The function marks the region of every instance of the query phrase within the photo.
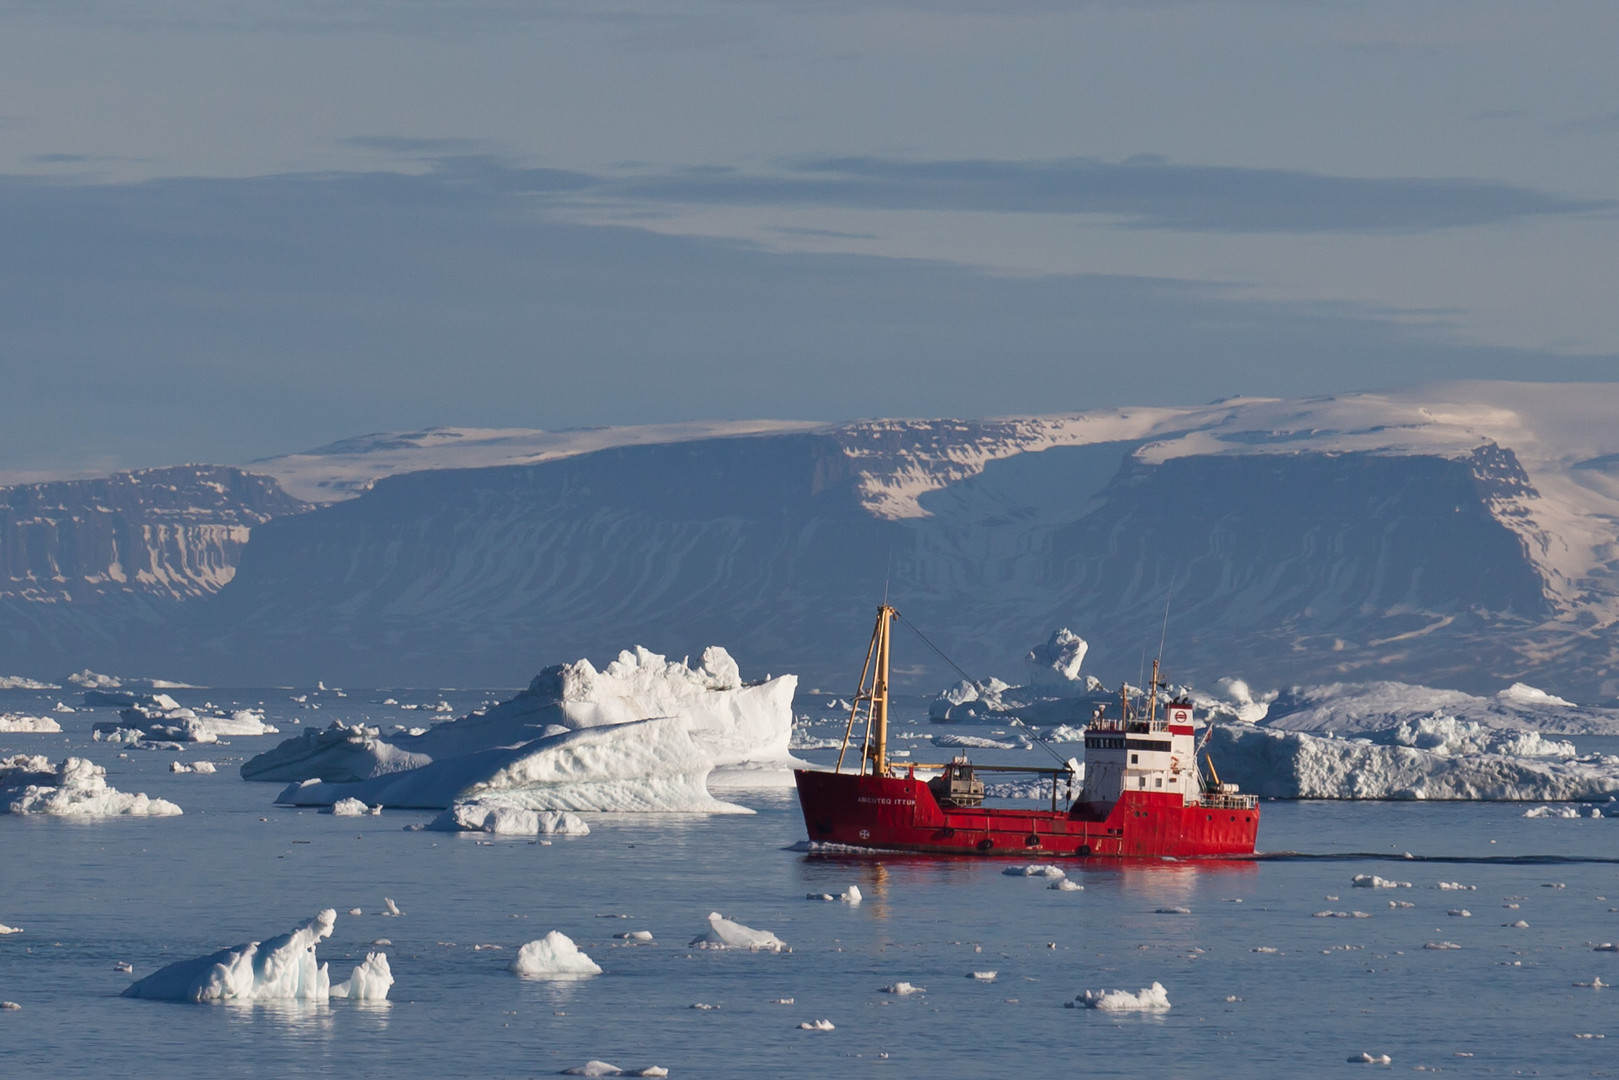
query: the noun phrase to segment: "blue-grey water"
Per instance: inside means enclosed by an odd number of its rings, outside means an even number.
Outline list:
[[[264,705],[284,733],[173,753],[91,743],[88,729],[107,709],[59,715],[64,735],[0,735],[0,753],[81,754],[106,766],[113,786],[174,800],[183,818],[77,821],[0,815],[0,920],[25,932],[0,938],[0,998],[23,1006],[0,1014],[0,1075],[45,1077],[544,1076],[598,1058],[626,1067],[659,1064],[681,1077],[1295,1076],[1338,1071],[1357,1053],[1390,1054],[1395,1070],[1438,1069],[1457,1075],[1601,1076],[1619,1073],[1619,989],[1579,988],[1596,978],[1619,985],[1619,952],[1593,951],[1619,933],[1619,819],[1525,819],[1519,804],[1264,802],[1260,848],[1301,855],[1227,864],[1070,864],[1083,892],[1053,892],[1043,880],[1006,877],[1001,861],[828,857],[791,850],[804,834],[790,791],[743,795],[753,817],[590,816],[592,835],[552,842],[404,831],[427,812],[343,819],[272,806],[279,785],[241,782],[235,765],[298,729],[340,715],[421,724],[423,715],[378,705],[384,693],[316,694],[321,710],[303,709],[287,691],[189,692],[182,699]],[[389,1004],[235,1008],[121,999],[124,986],[168,962],[282,932],[326,906],[339,910],[335,936],[320,949],[336,981],[382,937],[396,980]],[[569,935],[606,970],[599,976],[560,984],[522,980],[506,970],[519,945],[555,928]],[[713,910],[787,940],[787,955],[705,952],[685,947]],[[1174,1007],[1163,1014],[1116,1014],[1063,1007],[1085,989],[1143,987],[1162,982]],[[36,712],[75,694],[5,691],[0,710]],[[450,701],[457,712],[497,695],[391,692],[402,703]],[[854,884],[866,895],[859,907],[804,899]],[[174,757],[220,763],[215,776],[167,772]],[[1355,889],[1350,879],[1368,873],[1411,883],[1410,889]],[[614,933],[651,929],[655,944],[623,946]],[[878,992],[901,979],[927,990],[905,998]],[[798,1023],[823,1018],[835,1031],[801,1031]],[[1365,912],[1370,918],[1315,917],[1320,911]],[[406,914],[382,917],[384,895]],[[1440,880],[1477,888],[1441,892]]]

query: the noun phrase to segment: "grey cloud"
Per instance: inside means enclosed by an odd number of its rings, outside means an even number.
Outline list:
[[[1088,158],[1028,162],[985,160],[914,162],[865,157],[829,158],[793,163],[785,175],[686,173],[622,182],[610,187],[625,196],[676,203],[1117,215],[1134,227],[1199,232],[1280,233],[1412,232],[1486,224],[1531,216],[1581,214],[1614,209],[1615,201],[1576,200],[1522,187],[1481,180],[1341,177],[1287,170],[1175,164],[1145,154],[1116,164]]]
[[[1459,345],[1350,308],[1231,300],[1215,288],[1174,280],[1097,275],[999,276],[919,260],[770,252],[750,245],[544,220],[525,185],[481,164],[457,174],[292,176],[88,185],[0,177],[0,376],[0,463],[13,472],[113,460],[130,465],[249,459],[367,431],[454,424],[555,427],[742,416],[844,419],[864,415],[976,415],[1204,400],[1234,392],[1300,394],[1454,377],[1608,378],[1614,357],[1576,359]],[[544,189],[556,179],[517,177]]]

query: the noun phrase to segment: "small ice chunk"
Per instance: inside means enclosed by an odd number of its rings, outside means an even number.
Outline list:
[[[1597,989],[1608,988],[1611,984],[1603,982],[1598,975],[1590,982],[1578,982],[1571,984],[1576,987]]]
[[[132,984],[122,993],[125,997],[187,1002],[327,1001],[330,995],[327,967],[316,959],[316,945],[331,935],[337,913],[327,908],[289,932],[261,942],[250,942],[193,959],[177,961]]]
[[[1359,1063],[1389,1065],[1392,1060],[1388,1054],[1374,1055],[1364,1052],[1346,1058],[1348,1063]]]
[[[1184,915],[1188,915],[1192,914],[1191,909],[1183,906],[1171,906],[1169,907],[1162,907],[1155,909],[1155,914]]]
[[[719,1007],[711,1003],[697,1002],[690,1006],[691,1009],[703,1011],[711,1011]]]
[[[360,916],[364,913],[361,908],[356,907],[348,910],[347,914],[351,916]]]
[[[356,798],[343,798],[334,803],[329,812],[336,816],[365,816],[370,813],[370,809],[365,802]]]
[[[614,934],[615,938],[628,941],[651,942],[654,937],[651,931],[645,930],[635,930]]]
[[[118,973],[129,974],[133,974],[133,965],[125,961],[116,961],[113,966],[113,970]]]
[[[857,905],[861,903],[863,897],[861,892],[857,885],[851,885],[846,892],[840,894],[838,899],[843,902],[853,905]]]
[[[1477,891],[1477,885],[1467,885],[1457,882],[1450,882],[1440,881],[1437,885],[1438,889],[1444,891]]]
[[[354,967],[350,979],[331,987],[331,996],[353,1000],[380,1001],[386,999],[394,981],[385,953],[371,951],[362,962]]]
[[[925,988],[916,986],[906,981],[901,981],[880,988],[879,992],[901,996],[925,992]]]
[[[1118,989],[1086,990],[1072,1002],[1068,1003],[1068,1007],[1081,1007],[1105,1011],[1146,1011],[1165,1010],[1171,1008],[1166,989],[1157,981],[1136,993]]]
[[[1391,909],[1402,908],[1414,908],[1415,904],[1409,901],[1393,900],[1389,900],[1388,905]]]
[[[1453,917],[1469,918],[1473,916],[1470,911],[1466,909],[1449,909],[1446,915]]]
[[[57,721],[48,717],[29,716],[18,714],[0,714],[0,733],[61,733],[62,729]]]
[[[1501,924],[1503,927],[1512,928],[1528,928],[1529,924],[1525,921],[1521,919],[1513,922]]]
[[[1423,948],[1427,950],[1458,950],[1462,948],[1459,944],[1448,941],[1439,941],[1437,942],[1428,942],[1424,944]]]
[[[1611,943],[1604,943],[1594,946],[1593,951],[1619,952],[1619,944]]]
[[[566,978],[599,974],[603,970],[576,946],[572,939],[554,929],[543,938],[525,943],[510,966],[510,970],[523,977],[546,978]]]
[[[639,1069],[622,1069],[603,1061],[593,1059],[585,1064],[562,1070],[560,1075],[567,1075],[591,1077],[668,1077],[668,1069],[660,1066],[649,1066]]]
[[[9,926],[0,922],[0,936],[22,933],[22,928]]]
[[[1061,891],[1082,891],[1085,887],[1065,877],[1051,882],[1047,886],[1048,889]]]
[[[398,917],[404,914],[398,907],[393,899],[384,896],[385,914],[388,916]]]
[[[0,1010],[12,1011],[21,1009],[21,1005],[13,1001],[6,1000],[0,1002]]]
[[[1020,877],[1034,877],[1061,878],[1065,876],[1065,871],[1053,864],[1028,864],[1006,868],[1002,871],[1004,875]]]
[[[986,971],[972,971],[967,973],[967,977],[974,980],[984,982],[994,982],[999,972],[992,970]]]
[[[1274,947],[1262,946],[1252,948],[1250,952],[1261,954],[1279,954],[1280,950]]]
[[[1354,876],[1352,883],[1353,887],[1386,889],[1397,888],[1412,888],[1412,883],[1386,879],[1374,874],[1359,874]]]
[[[801,1022],[798,1026],[801,1030],[822,1031],[830,1031],[835,1030],[835,1026],[829,1019],[820,1019],[820,1020]]]
[[[772,933],[750,928],[742,924],[725,918],[719,912],[711,912],[708,918],[709,930],[692,939],[690,946],[705,949],[736,949],[754,951],[782,952],[788,949],[787,945]]]

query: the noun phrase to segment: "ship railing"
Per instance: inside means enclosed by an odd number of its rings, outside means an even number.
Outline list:
[[[1156,719],[1150,721],[1143,719],[1132,719],[1125,721],[1111,717],[1099,717],[1089,721],[1088,730],[1101,733],[1114,733],[1141,734],[1162,732],[1168,729],[1168,721]]]
[[[1201,797],[1200,802],[1204,807],[1212,809],[1243,810],[1253,810],[1257,805],[1258,798],[1254,795],[1214,793],[1204,793]]]

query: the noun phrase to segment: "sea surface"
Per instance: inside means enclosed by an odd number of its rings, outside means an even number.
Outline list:
[[[544,1077],[597,1058],[626,1068],[663,1065],[672,1077],[1296,1077],[1336,1073],[1361,1052],[1390,1056],[1393,1069],[1481,1075],[1602,1076],[1619,1074],[1619,990],[1575,985],[1619,982],[1619,954],[1593,948],[1619,939],[1619,818],[1524,819],[1524,804],[1263,802],[1259,858],[1245,862],[1065,863],[1081,891],[1052,891],[1044,878],[1007,876],[1009,861],[821,855],[795,849],[805,834],[790,790],[724,793],[757,813],[717,817],[588,815],[592,835],[551,841],[406,831],[431,811],[347,819],[272,805],[281,785],[242,782],[235,769],[247,757],[332,717],[421,725],[436,715],[380,702],[468,708],[507,695],[491,691],[174,691],[183,702],[262,706],[283,734],[163,752],[91,742],[105,709],[58,714],[64,735],[0,735],[0,753],[80,754],[106,766],[112,785],[177,801],[184,817],[82,821],[0,815],[0,920],[25,932],[0,938],[0,998],[22,1006],[0,1014],[0,1075],[11,1077]],[[170,1004],[120,998],[128,983],[167,963],[283,932],[327,906],[339,911],[334,937],[319,948],[336,982],[382,938],[396,981],[389,1003],[235,1007]],[[603,975],[563,982],[522,980],[507,969],[519,946],[554,929],[570,936],[605,969]],[[713,911],[785,939],[789,954],[706,952],[687,947]],[[1168,990],[1169,1011],[1116,1014],[1066,1006],[1087,988],[1137,991],[1158,981]],[[41,712],[76,693],[2,691],[0,711]],[[173,759],[218,762],[216,775],[169,773]],[[860,905],[805,899],[854,886],[866,897]],[[1375,874],[1410,887],[1355,888],[1355,874]],[[645,928],[656,941],[629,946],[613,935]],[[900,980],[926,989],[908,997],[880,992]],[[974,756],[1033,763],[1039,751]],[[801,1031],[799,1023],[826,1019],[834,1031]],[[917,759],[949,753],[918,742]],[[388,896],[404,914],[381,915]]]

